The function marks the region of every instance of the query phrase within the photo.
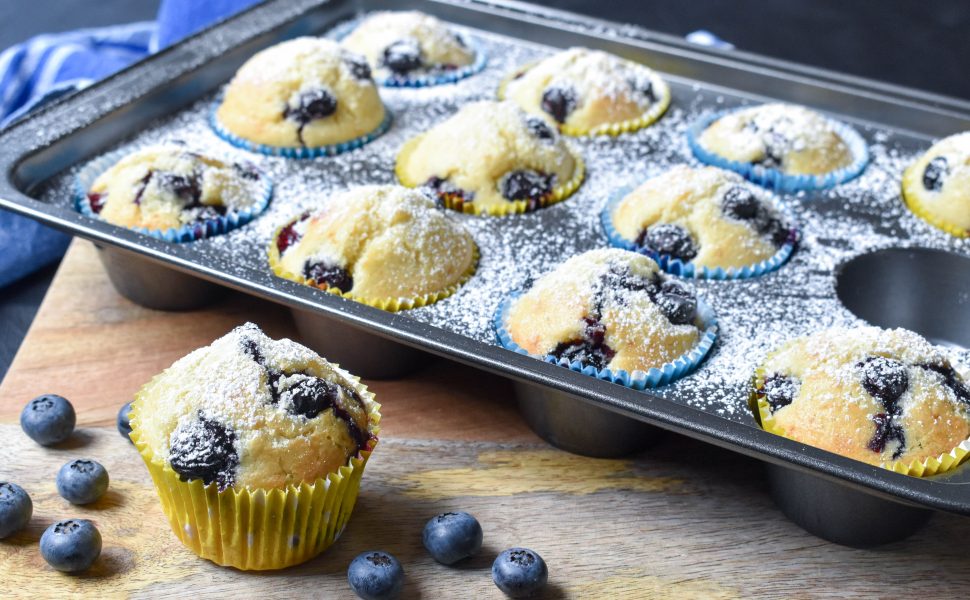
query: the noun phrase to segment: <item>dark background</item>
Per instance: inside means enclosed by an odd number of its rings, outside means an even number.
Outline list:
[[[611,20],[636,24],[650,29],[681,36],[698,29],[706,29],[735,45],[739,49],[970,100],[970,0],[678,0],[534,0],[538,3]],[[154,19],[158,4],[157,0],[0,0],[0,49],[36,34]],[[0,291],[0,377],[3,376],[47,288],[55,267],[50,268]]]

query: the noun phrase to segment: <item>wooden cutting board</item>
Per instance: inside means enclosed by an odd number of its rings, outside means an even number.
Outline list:
[[[958,597],[970,586],[963,544],[970,535],[970,520],[940,513],[912,539],[871,550],[851,550],[819,540],[787,521],[768,498],[760,463],[672,434],[660,446],[628,460],[587,459],[552,449],[532,434],[520,421],[505,380],[435,358],[420,373],[394,382],[368,382],[384,406],[383,437],[366,470],[357,509],[345,534],[328,552],[301,566],[274,573],[246,573],[219,567],[193,556],[169,531],[138,453],[114,429],[115,412],[143,382],[178,358],[248,319],[257,322],[273,337],[295,334],[285,309],[237,294],[207,310],[165,314],[136,307],[118,296],[110,286],[89,243],[74,242],[6,379],[0,385],[0,479],[18,482],[33,496],[35,516],[27,530],[0,542],[0,597],[132,596],[221,598],[234,596],[354,598],[346,583],[346,567],[355,554],[376,548],[390,551],[401,560],[407,575],[406,598],[502,598],[490,580],[490,563],[501,549],[520,544],[540,552],[550,567],[550,585],[544,598],[927,597]],[[51,570],[39,555],[37,542],[47,524],[64,517],[91,518],[105,538],[102,558],[83,576],[67,576]],[[422,549],[419,532],[428,518],[445,510],[467,510],[480,518],[486,541],[480,556],[455,569],[438,565]],[[78,412],[79,432],[61,448],[42,448],[23,435],[16,422],[24,402],[47,391],[71,398]],[[111,475],[110,493],[92,507],[73,507],[57,495],[53,481],[60,465],[77,456],[101,460]]]

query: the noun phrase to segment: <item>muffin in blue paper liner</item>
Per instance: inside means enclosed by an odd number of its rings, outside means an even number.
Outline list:
[[[793,217],[767,192],[745,181],[735,173],[712,167],[693,169],[681,164],[635,188],[625,187],[616,190],[600,214],[601,224],[611,246],[642,253],[656,261],[664,271],[683,277],[720,280],[753,278],[780,268],[793,252],[798,238]],[[615,219],[622,208],[624,213],[626,235],[619,231]]]
[[[340,41],[343,46],[366,57],[378,84],[387,87],[419,88],[454,83],[481,71],[487,64],[487,55],[483,48],[474,40],[456,33],[435,17],[415,11],[382,11],[341,24],[328,33],[328,37]]]
[[[228,232],[249,222],[265,210],[272,196],[272,182],[266,174],[250,163],[228,163],[196,153],[181,144],[168,144],[147,147],[136,151],[118,150],[99,157],[82,168],[75,179],[74,206],[80,213],[169,242],[187,242]]]
[[[663,276],[654,262],[646,256],[618,249],[598,249],[572,258],[542,278],[527,293],[517,292],[505,299],[497,309],[493,322],[499,343],[505,348],[594,377],[638,390],[666,385],[694,371],[709,352],[717,337],[717,321],[712,309],[680,282]],[[518,303],[529,296],[522,315],[511,315]]]
[[[687,131],[688,143],[695,157],[703,163],[737,172],[754,183],[785,193],[825,189],[848,181],[860,175],[870,159],[867,144],[858,132],[847,125],[800,106],[781,104],[768,104],[719,112],[700,118]],[[735,158],[727,157],[725,152],[733,154]],[[717,143],[718,148],[712,148],[711,143]]]

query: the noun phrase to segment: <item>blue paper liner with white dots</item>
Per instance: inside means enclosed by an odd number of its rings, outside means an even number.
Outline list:
[[[794,175],[753,163],[730,160],[706,149],[700,144],[699,139],[704,130],[712,123],[719,118],[734,111],[718,111],[694,122],[687,130],[687,140],[693,154],[701,162],[736,172],[758,185],[784,193],[792,193],[825,189],[844,183],[860,175],[869,161],[869,153],[867,143],[856,130],[843,123],[829,119],[834,130],[848,146],[853,158],[851,165],[820,175]]]
[[[639,253],[650,257],[667,273],[686,278],[718,280],[742,280],[760,276],[778,269],[786,262],[793,252],[797,243],[798,235],[793,216],[786,210],[776,204],[775,208],[782,214],[785,223],[789,225],[789,238],[776,253],[767,259],[751,265],[729,268],[700,266],[645,248],[622,236],[616,229],[613,223],[613,212],[617,205],[633,189],[627,186],[617,190],[600,213],[600,221],[608,241],[611,246]]]
[[[232,145],[249,151],[271,156],[276,156],[295,159],[309,159],[335,156],[361,147],[381,136],[389,129],[393,119],[391,112],[385,107],[385,112],[383,120],[373,131],[353,139],[335,144],[314,147],[298,146],[291,147],[283,146],[274,146],[256,143],[234,134],[225,128],[218,120],[216,114],[220,101],[213,104],[209,119],[210,126],[218,136]]]
[[[185,243],[208,237],[225,233],[249,223],[267,208],[273,193],[273,183],[264,171],[257,169],[263,186],[262,195],[252,206],[233,211],[223,216],[164,230],[134,227],[128,229],[168,242],[177,243]],[[74,184],[74,206],[81,214],[94,219],[104,220],[91,207],[87,195],[88,191],[98,177],[123,158],[131,154],[131,150],[117,150],[101,156],[85,165],[77,175]]]
[[[515,292],[501,302],[493,318],[493,325],[500,345],[509,350],[567,368],[573,371],[640,391],[649,388],[655,388],[667,385],[691,373],[700,365],[716,341],[718,330],[717,320],[713,310],[701,298],[697,299],[697,323],[701,331],[701,336],[694,348],[676,359],[645,371],[637,370],[630,372],[624,370],[598,369],[590,365],[586,365],[579,361],[570,361],[550,355],[539,356],[531,355],[523,348],[513,341],[507,329],[508,314],[514,301],[521,296],[522,292]]]
[[[450,69],[439,69],[431,72],[405,75],[392,74],[386,77],[374,77],[375,82],[379,85],[386,87],[407,88],[422,88],[455,83],[483,70],[487,63],[487,55],[482,46],[469,36],[462,34],[461,39],[472,51],[475,58],[471,64]],[[360,19],[353,19],[335,27],[326,34],[327,38],[340,41],[352,32],[360,24]]]

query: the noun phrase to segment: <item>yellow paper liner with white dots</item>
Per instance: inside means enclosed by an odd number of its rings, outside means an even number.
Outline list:
[[[148,468],[165,514],[175,534],[183,544],[199,556],[220,565],[245,570],[262,570],[279,569],[303,563],[324,551],[340,537],[349,520],[357,498],[364,468],[377,443],[381,416],[373,395],[358,379],[344,372],[353,381],[367,408],[369,443],[349,463],[323,478],[281,488],[227,488],[221,491],[215,483],[204,485],[200,479],[183,482],[165,457],[157,456],[140,437],[138,416],[143,390],[137,394],[130,413],[131,438]]]
[[[350,292],[344,292],[337,288],[305,277],[301,274],[295,273],[287,269],[282,265],[281,256],[276,242],[281,231],[301,218],[297,216],[280,227],[274,232],[267,250],[269,264],[273,273],[278,277],[319,289],[328,293],[352,300],[390,312],[395,312],[427,306],[451,296],[465,283],[473,276],[477,269],[480,257],[477,245],[473,243],[473,253],[469,268],[455,283],[435,292],[411,297],[383,297],[375,298],[357,295]]]
[[[474,202],[466,202],[460,197],[456,195],[443,195],[439,196],[445,208],[467,214],[497,216],[504,216],[523,213],[541,209],[558,203],[570,197],[580,186],[584,180],[585,174],[585,165],[579,153],[572,148],[568,147],[569,152],[573,159],[575,167],[571,178],[565,183],[555,186],[551,192],[539,202],[539,207],[529,209],[529,201],[523,200],[511,200],[501,204],[486,206],[479,205]],[[398,154],[395,167],[395,173],[400,183],[406,187],[415,188],[422,186],[425,182],[413,181],[404,175],[402,167],[403,159],[407,158],[422,138],[423,133],[407,141],[402,147]]]
[[[918,477],[938,475],[951,471],[961,464],[970,453],[970,440],[967,440],[948,452],[935,457],[928,457],[921,460],[884,462],[878,466],[898,473]],[[756,419],[765,431],[784,437],[789,437],[781,427],[777,425],[763,391],[765,379],[765,371],[760,367],[756,370],[753,382],[753,390],[749,398],[749,407],[753,412]]]
[[[565,135],[573,137],[602,135],[617,136],[639,130],[648,127],[660,119],[670,106],[671,100],[671,94],[668,84],[656,73],[651,71],[650,80],[653,88],[659,92],[659,99],[651,105],[647,111],[635,118],[609,123],[604,123],[592,128],[584,128],[562,124],[557,124],[560,132]],[[501,81],[495,94],[499,100],[505,100],[505,91],[509,83],[524,74],[537,63],[529,63],[514,70]]]

